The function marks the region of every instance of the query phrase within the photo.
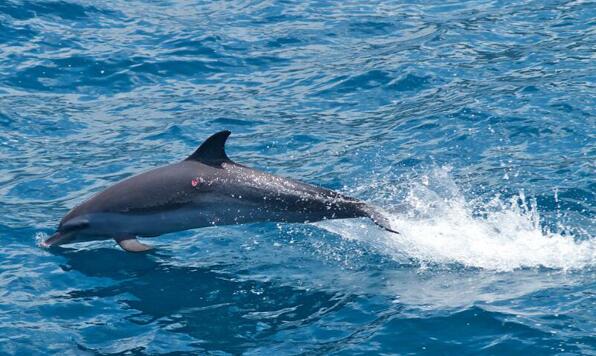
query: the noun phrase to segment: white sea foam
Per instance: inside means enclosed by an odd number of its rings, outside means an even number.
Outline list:
[[[34,237],[36,244],[39,247],[45,248],[43,244],[44,241],[48,238],[48,234],[47,234],[44,232],[37,232]]]
[[[411,184],[405,200],[406,209],[402,213],[388,214],[393,228],[400,231],[399,235],[382,231],[356,220],[330,221],[318,225],[345,238],[362,240],[371,244],[380,251],[398,260],[414,259],[423,264],[459,264],[471,267],[501,271],[507,271],[519,268],[544,267],[558,269],[578,269],[594,267],[596,260],[596,245],[592,236],[577,237],[569,233],[547,231],[540,226],[540,217],[534,201],[525,197],[523,193],[507,201],[502,201],[498,196],[488,203],[467,202],[449,175],[449,169],[441,168]]]

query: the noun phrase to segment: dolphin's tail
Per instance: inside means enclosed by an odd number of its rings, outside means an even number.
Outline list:
[[[397,234],[399,234],[399,232],[395,230],[391,227],[390,223],[387,217],[370,205],[366,205],[362,210],[366,213],[366,216],[370,218],[375,224],[387,231]]]

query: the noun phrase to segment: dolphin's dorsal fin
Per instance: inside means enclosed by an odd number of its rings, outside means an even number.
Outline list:
[[[219,165],[224,162],[231,162],[225,152],[225,143],[231,132],[227,130],[225,130],[214,134],[204,141],[198,149],[185,160],[192,160],[211,165]]]

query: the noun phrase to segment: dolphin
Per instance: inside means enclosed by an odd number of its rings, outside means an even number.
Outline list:
[[[46,248],[76,242],[113,239],[125,250],[131,252],[144,252],[153,248],[138,241],[136,237],[153,237],[172,232],[211,226],[264,222],[304,223],[332,219],[366,217],[387,231],[399,233],[392,229],[387,219],[374,208],[364,202],[337,192],[294,180],[273,175],[236,163],[229,159],[225,151],[225,144],[231,132],[226,130],[212,135],[192,154],[180,162],[150,170],[117,183],[98,193],[74,208],[61,219],[56,232],[40,244]]]

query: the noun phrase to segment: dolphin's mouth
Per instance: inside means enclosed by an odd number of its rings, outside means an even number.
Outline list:
[[[49,248],[53,246],[61,245],[70,242],[72,239],[72,234],[64,234],[60,232],[56,232],[46,240],[41,242],[41,246],[45,248]]]

